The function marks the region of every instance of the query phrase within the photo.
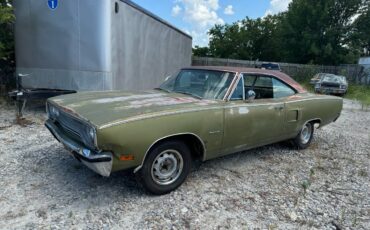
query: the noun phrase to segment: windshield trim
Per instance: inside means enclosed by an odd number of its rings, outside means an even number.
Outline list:
[[[234,77],[223,99],[221,100],[225,101],[229,101],[231,96],[232,96],[232,94],[237,86],[239,75],[238,71],[237,73],[236,71],[234,74]]]

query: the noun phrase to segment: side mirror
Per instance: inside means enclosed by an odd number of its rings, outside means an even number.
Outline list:
[[[164,81],[164,82],[168,80],[170,77],[171,79],[171,75],[170,75],[166,77]]]
[[[247,102],[248,101],[251,101],[255,99],[256,95],[256,93],[252,90],[248,90],[246,97]]]

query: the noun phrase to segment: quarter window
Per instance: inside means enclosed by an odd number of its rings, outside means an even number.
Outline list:
[[[274,98],[279,98],[291,96],[295,94],[295,91],[284,83],[276,79],[274,79],[272,80],[273,84],[273,90]]]
[[[283,82],[275,78],[270,76],[260,75],[248,75],[244,74],[243,76],[244,80],[244,88],[245,92],[248,92],[248,90],[253,90],[256,94],[256,99],[264,99],[281,98],[290,96],[295,94],[296,92],[289,86]]]

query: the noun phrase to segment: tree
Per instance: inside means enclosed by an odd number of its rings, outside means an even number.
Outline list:
[[[202,57],[206,57],[211,56],[210,52],[208,47],[203,47],[195,46],[192,50],[193,52],[193,56]]]
[[[12,2],[11,0],[0,0],[0,84],[9,84],[11,77],[14,72],[15,68],[15,63],[14,42],[14,26],[13,26],[15,18],[13,13]]]
[[[209,31],[210,39],[209,47],[211,55],[222,58],[247,59],[250,60],[262,59],[266,61],[280,59],[280,53],[279,51],[280,47],[279,38],[277,35],[277,31],[283,14],[282,14],[272,16],[270,15],[264,18],[252,19],[248,18],[248,17],[241,21],[236,22],[230,25],[217,25]]]
[[[355,20],[354,25],[354,33],[353,37],[352,37],[359,50],[359,52],[364,54],[365,55],[370,55],[370,3],[368,0],[367,3],[364,7],[361,15]],[[364,52],[361,51],[366,51]]]
[[[284,41],[283,46],[285,52],[284,57],[285,61],[292,62],[337,65],[341,63],[355,62],[355,55],[348,45],[349,41],[353,18],[358,12],[358,10],[363,3],[363,0],[319,0],[315,1],[309,0],[293,0],[290,5],[287,12],[282,22],[281,35],[282,41]]]

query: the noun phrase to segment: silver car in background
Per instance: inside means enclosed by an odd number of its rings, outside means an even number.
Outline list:
[[[342,96],[346,94],[348,89],[348,84],[347,80],[345,76],[340,76],[332,74],[323,74],[317,79],[316,79],[314,88],[316,93],[327,94],[331,94],[338,95]]]

